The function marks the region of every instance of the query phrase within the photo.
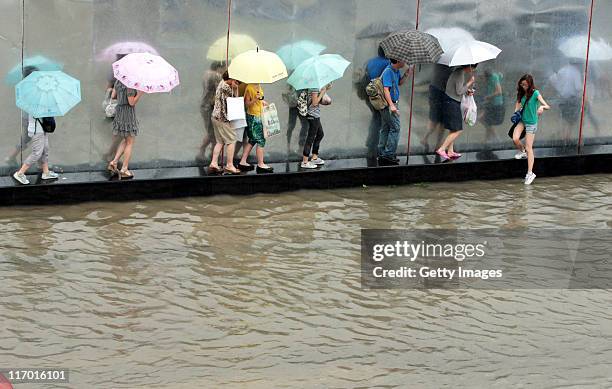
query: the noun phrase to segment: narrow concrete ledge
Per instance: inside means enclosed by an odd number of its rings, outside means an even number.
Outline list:
[[[514,160],[514,150],[465,153],[458,161],[442,163],[432,155],[411,156],[408,161],[403,156],[400,166],[377,167],[374,161],[363,159],[330,160],[323,168],[312,171],[301,171],[297,162],[271,164],[276,169],[274,174],[259,175],[253,172],[236,176],[208,176],[204,167],[145,169],[134,170],[135,179],[120,181],[110,178],[106,172],[80,172],[63,174],[59,180],[52,182],[42,182],[39,175],[28,176],[32,184],[25,186],[19,184],[11,177],[0,177],[0,206],[78,203],[86,201],[120,201],[218,195],[216,194],[248,195],[256,193],[276,193],[304,189],[328,189],[363,186],[388,185],[399,185],[426,182],[488,180],[523,177],[526,170],[526,160]],[[536,173],[541,177],[603,173],[612,173],[612,146],[586,146],[578,156],[574,150],[552,149],[536,149]]]

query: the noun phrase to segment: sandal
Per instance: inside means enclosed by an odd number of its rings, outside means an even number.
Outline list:
[[[224,168],[223,171],[224,174],[233,175],[239,175],[241,172],[235,168],[232,170],[228,168]]]
[[[207,174],[212,175],[217,175],[222,173],[222,172],[221,168],[212,166],[209,166],[207,172]]]
[[[448,152],[447,155],[452,159],[457,159],[463,156],[462,155],[461,153],[452,152]]]
[[[117,163],[113,163],[112,161],[108,163],[107,170],[111,172],[111,177],[113,177],[115,175],[119,175],[119,171],[117,165]]]
[[[437,150],[436,153],[437,154],[440,156],[443,162],[446,161],[450,160],[450,158],[446,151],[442,150]]]
[[[134,175],[128,170],[126,171],[119,171],[120,178],[123,179],[129,179],[134,178]]]

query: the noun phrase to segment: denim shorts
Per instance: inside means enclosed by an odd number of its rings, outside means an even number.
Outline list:
[[[538,125],[536,124],[525,124],[525,130],[527,134],[531,134],[533,135],[537,132],[538,128]]]

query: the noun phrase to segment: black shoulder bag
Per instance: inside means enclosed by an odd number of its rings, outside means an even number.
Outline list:
[[[514,131],[517,125],[521,122],[524,111],[529,101],[533,95],[532,93],[532,95],[528,97],[525,101],[525,103],[520,111],[515,113],[515,116],[518,112],[520,115],[516,121],[511,127],[508,133],[508,135],[512,140]],[[526,131],[524,128],[521,134],[520,139],[523,139],[526,135]]]

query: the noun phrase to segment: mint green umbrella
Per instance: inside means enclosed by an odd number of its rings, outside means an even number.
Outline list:
[[[23,78],[22,74],[24,69],[31,68],[35,68],[35,70],[46,71],[54,71],[63,69],[63,65],[41,55],[34,56],[24,59],[22,63],[20,63],[15,66],[9,71],[5,77],[5,82],[10,85],[15,85],[20,82]]]
[[[316,42],[308,40],[304,40],[289,44],[280,48],[276,53],[282,60],[287,68],[287,69],[292,70],[296,68],[304,61],[320,54],[326,47]]]
[[[35,71],[16,85],[15,89],[16,95],[16,104],[19,108],[33,116],[34,118],[64,116],[68,111],[78,104],[81,100],[80,81],[79,81],[60,71]]]
[[[303,62],[294,70],[293,74],[289,77],[288,82],[295,90],[308,89],[320,89],[324,86],[342,77],[346,69],[351,63],[338,54],[324,54],[308,59]]]

